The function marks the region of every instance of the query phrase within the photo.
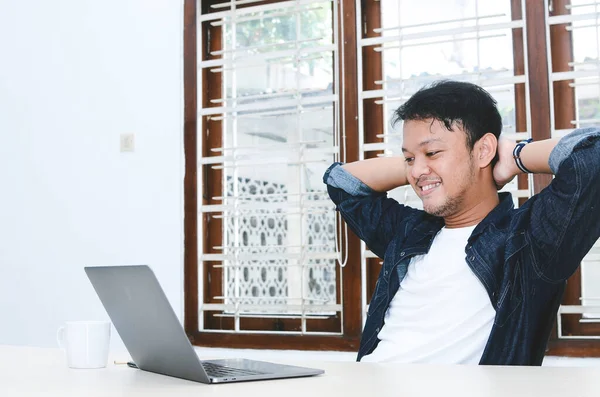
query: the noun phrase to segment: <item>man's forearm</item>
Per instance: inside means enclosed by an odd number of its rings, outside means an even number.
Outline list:
[[[559,141],[558,139],[547,139],[541,141],[529,143],[522,148],[520,155],[521,161],[526,168],[533,173],[553,174],[549,164],[549,158],[552,151]]]
[[[383,192],[388,191],[400,186],[408,184],[406,177],[405,162],[403,157],[381,157],[349,163],[342,165],[344,169],[358,179],[375,191]]]

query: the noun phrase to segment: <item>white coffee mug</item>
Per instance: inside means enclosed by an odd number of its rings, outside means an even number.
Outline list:
[[[72,368],[102,368],[107,366],[110,337],[111,323],[108,321],[72,321],[59,328],[57,332],[57,339],[59,346],[66,350],[67,365]]]

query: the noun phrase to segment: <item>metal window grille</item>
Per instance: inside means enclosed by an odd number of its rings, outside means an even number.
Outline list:
[[[318,333],[307,329],[307,321],[342,314],[339,289],[343,271],[336,267],[340,256],[336,241],[336,216],[321,179],[327,167],[339,157],[339,88],[337,2],[329,0],[295,0],[252,6],[253,0],[240,0],[213,5],[210,13],[198,16],[199,22],[221,27],[223,47],[210,52],[219,59],[199,62],[199,70],[221,75],[222,98],[210,98],[210,106],[199,109],[199,116],[223,123],[222,147],[209,148],[216,155],[202,158],[200,167],[208,166],[222,173],[224,190],[218,205],[201,205],[199,211],[223,220],[222,247],[204,247],[199,259],[202,266],[214,263],[223,270],[223,294],[204,302],[200,293],[200,329],[206,331],[203,327],[203,313],[235,319],[232,328],[221,332],[241,332],[254,333],[277,332],[300,334]],[[301,319],[301,327],[290,331],[243,329],[244,318],[268,318]]]

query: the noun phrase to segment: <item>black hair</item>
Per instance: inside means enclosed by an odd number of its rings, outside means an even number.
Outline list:
[[[496,100],[485,90],[479,86],[472,83],[448,80],[440,80],[420,89],[395,111],[393,122],[394,124],[401,120],[423,120],[431,118],[441,121],[448,130],[452,131],[452,123],[459,123],[466,134],[467,147],[471,151],[478,140],[488,132],[493,134],[498,139],[502,129],[502,120],[496,105]],[[497,154],[492,163],[497,162]]]

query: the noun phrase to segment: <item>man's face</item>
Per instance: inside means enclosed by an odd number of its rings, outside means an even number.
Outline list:
[[[468,198],[470,190],[474,189],[476,168],[472,158],[472,154],[466,145],[466,134],[460,125],[453,124],[453,131],[449,131],[440,121],[431,119],[425,120],[408,120],[404,122],[403,133],[404,137],[402,149],[406,162],[407,179],[423,203],[424,210],[428,213],[441,217],[447,217],[459,213],[463,208]]]

